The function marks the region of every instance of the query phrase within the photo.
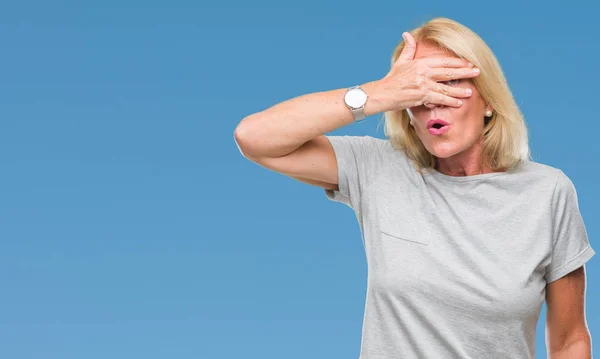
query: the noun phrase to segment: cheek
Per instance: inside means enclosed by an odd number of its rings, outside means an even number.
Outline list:
[[[431,111],[427,108],[423,106],[418,106],[420,107],[415,107],[408,109],[407,110],[408,113],[415,126],[420,126],[420,125],[425,123],[430,119],[431,115]]]

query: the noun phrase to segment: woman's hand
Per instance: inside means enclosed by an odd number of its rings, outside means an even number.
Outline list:
[[[407,31],[403,35],[406,43],[403,50],[387,75],[382,79],[376,82],[376,96],[383,111],[397,111],[422,105],[434,104],[455,107],[462,106],[461,98],[469,97],[472,89],[448,86],[443,82],[459,79],[476,77],[480,71],[464,59],[454,57],[414,59],[416,51],[416,41]]]

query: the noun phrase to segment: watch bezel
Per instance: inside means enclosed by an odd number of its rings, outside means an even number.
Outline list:
[[[347,107],[353,110],[363,109],[368,99],[368,94],[359,86],[355,86],[348,88],[344,96],[344,101]],[[348,95],[353,91],[359,91],[363,93],[364,95],[364,100],[360,106],[356,107],[352,106],[348,101]]]

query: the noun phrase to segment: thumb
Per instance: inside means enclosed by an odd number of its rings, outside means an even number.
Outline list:
[[[405,42],[405,45],[396,62],[397,63],[404,63],[413,60],[416,52],[416,41],[409,32],[403,32],[402,36]]]

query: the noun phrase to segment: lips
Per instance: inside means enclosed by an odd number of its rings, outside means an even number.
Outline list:
[[[429,121],[428,120],[427,127],[426,125],[428,131],[433,135],[440,135],[448,131],[450,127],[449,123],[446,122],[440,119],[433,119]]]
[[[435,128],[438,129],[444,126],[450,125],[448,123],[440,119],[431,119],[427,124],[427,129]]]

